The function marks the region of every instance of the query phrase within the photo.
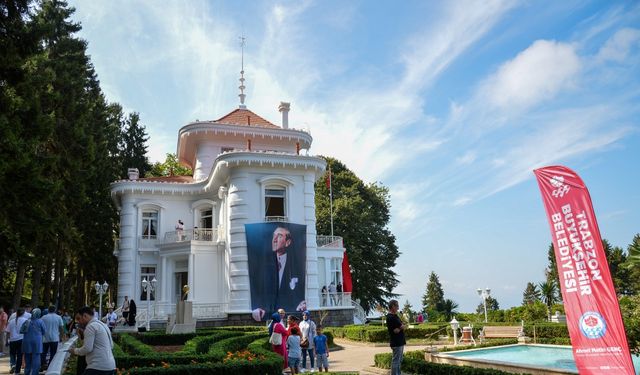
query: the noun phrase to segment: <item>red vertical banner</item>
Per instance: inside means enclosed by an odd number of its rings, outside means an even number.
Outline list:
[[[353,287],[352,282],[351,270],[350,269],[348,258],[346,250],[345,250],[342,264],[343,284],[343,292],[352,292]]]
[[[576,173],[564,166],[551,166],[534,170],[540,188],[552,235],[560,284],[575,361],[580,374],[635,374],[627,341],[618,301],[614,288],[591,200],[586,186]]]

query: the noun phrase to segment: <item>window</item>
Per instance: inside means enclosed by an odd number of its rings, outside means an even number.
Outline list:
[[[285,189],[279,188],[266,188],[265,191],[265,217],[286,217],[285,210]]]
[[[331,281],[335,283],[337,285],[338,283],[342,283],[342,259],[340,258],[331,258]]]
[[[209,209],[205,209],[201,210],[200,224],[200,228],[209,229],[213,228],[213,211],[210,207]]]
[[[150,286],[152,281],[156,276],[156,266],[142,266],[140,274],[140,286],[145,278]],[[143,290],[141,286],[141,292],[140,301],[147,301],[147,292]],[[150,301],[155,301],[155,294],[156,290],[152,290],[150,293]],[[158,286],[156,284],[156,289]]]
[[[142,216],[142,239],[156,239],[157,237],[158,215],[158,211],[143,211]]]

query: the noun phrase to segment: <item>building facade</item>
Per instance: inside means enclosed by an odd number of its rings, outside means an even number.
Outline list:
[[[193,176],[173,176],[142,179],[136,170],[130,170],[129,178],[112,183],[111,192],[120,212],[120,236],[116,252],[118,259],[118,279],[117,292],[119,304],[126,296],[138,302],[139,320],[143,320],[148,296],[152,319],[162,320],[175,311],[176,302],[184,298],[193,304],[194,316],[199,319],[227,319],[252,313],[248,248],[245,228],[247,224],[279,222],[306,225],[305,298],[307,307],[312,310],[351,309],[350,293],[346,293],[335,299],[321,294],[322,287],[342,282],[342,261],[344,249],[341,237],[322,236],[316,233],[314,183],[325,173],[326,163],[322,158],[307,155],[312,142],[312,136],[306,131],[288,128],[289,103],[281,103],[282,125],[278,126],[252,112],[243,105],[215,121],[197,121],[186,125],[179,130],[177,152],[179,162],[193,169]],[[143,288],[143,279],[149,283],[155,279],[155,287],[147,293]],[[185,295],[182,288],[186,285],[190,291]]]

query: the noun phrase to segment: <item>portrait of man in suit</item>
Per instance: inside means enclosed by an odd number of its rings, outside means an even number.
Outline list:
[[[279,308],[294,312],[297,306],[305,299],[306,283],[306,226],[292,223],[259,223],[259,224],[245,224],[246,230],[251,292],[251,306],[255,317],[268,316]]]

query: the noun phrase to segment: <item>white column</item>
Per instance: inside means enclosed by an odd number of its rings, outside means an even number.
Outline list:
[[[120,237],[118,261],[118,271],[117,300],[118,306],[121,306],[124,300],[124,296],[129,296],[129,298],[137,299],[134,294],[135,288],[135,269],[137,254],[137,238],[135,230],[136,226],[136,210],[133,203],[133,199],[128,195],[123,195],[121,199],[120,224]]]
[[[166,256],[161,256],[161,268],[159,273],[161,278],[160,287],[160,302],[167,302],[170,300],[168,299],[169,295],[167,285],[167,281],[170,277],[167,267],[167,260]]]
[[[307,270],[306,299],[307,303],[310,308],[318,308],[320,304],[318,278],[318,270],[316,232],[315,194],[314,186],[316,178],[315,172],[309,172],[304,174],[304,211],[307,236],[307,257],[306,266]]]
[[[188,279],[189,291],[187,299],[188,301],[192,301],[194,300],[195,292],[194,280],[195,280],[194,276],[195,262],[194,254],[189,254],[188,259]]]
[[[248,192],[248,188],[249,180],[247,172],[234,170],[229,183],[228,195],[227,199],[228,203],[228,219],[229,224],[227,244],[229,251],[229,312],[240,313],[251,312],[251,301],[246,238],[244,225],[247,223],[249,217]]]

